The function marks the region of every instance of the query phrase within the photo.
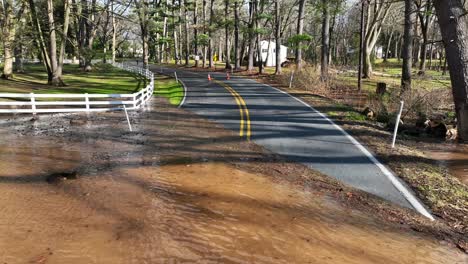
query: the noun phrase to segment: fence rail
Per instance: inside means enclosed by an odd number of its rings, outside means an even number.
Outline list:
[[[150,81],[148,85],[143,89],[137,92],[130,94],[48,94],[22,93],[0,93],[0,98],[5,99],[11,99],[17,101],[0,101],[0,113],[54,113],[77,112],[94,112],[101,111],[122,110],[124,107],[128,110],[134,110],[138,109],[148,101],[152,97],[154,90],[154,75],[150,70],[128,65],[120,63],[113,63],[114,66],[127,71],[141,75]],[[95,98],[101,98],[96,101]]]

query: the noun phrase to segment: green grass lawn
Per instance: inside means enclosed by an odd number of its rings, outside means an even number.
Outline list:
[[[114,67],[106,64],[100,64],[94,65],[92,72],[85,72],[76,65],[64,65],[63,78],[66,86],[62,87],[56,87],[47,85],[47,75],[42,64],[25,64],[25,73],[15,73],[13,80],[6,80],[0,79],[0,93],[27,93],[31,92],[38,93],[95,93],[99,94],[118,93],[133,93],[145,87],[148,81],[137,75]]]
[[[376,74],[369,79],[363,79],[363,90],[375,91],[378,82],[384,82],[391,88],[399,88],[401,84],[401,78],[400,76],[402,71],[401,60],[399,63],[397,59],[390,59],[384,63],[382,59],[378,59],[373,66],[374,73],[382,73],[392,75],[390,76],[380,76]],[[414,88],[430,90],[434,89],[451,88],[451,83],[448,75],[442,75],[442,71],[427,70],[425,76],[418,76],[418,69],[413,67],[413,78],[412,82]],[[348,74],[343,74],[336,77],[338,84],[355,87],[357,87],[357,76],[351,76]],[[435,65],[439,61],[434,61]]]
[[[377,59],[373,65],[374,71],[376,71],[392,75],[401,75],[402,65],[402,60],[398,61],[399,60],[395,58],[391,58],[386,62],[384,62],[383,59]],[[426,76],[429,76],[435,78],[444,78],[449,79],[448,70],[444,76],[443,71],[438,71],[429,69],[429,61],[427,61],[426,68]],[[413,72],[416,76],[419,70],[418,67],[414,67]],[[433,60],[433,66],[435,66],[439,65],[439,61],[437,60]]]
[[[44,69],[42,64],[25,64],[25,73],[15,73],[13,80],[8,80],[0,79],[0,93],[45,93],[49,94],[68,93],[74,93],[81,94],[85,93],[96,94],[112,94],[133,93],[145,88],[148,82],[146,79],[132,73],[117,68],[107,64],[95,64],[91,72],[85,72],[76,65],[64,65],[63,78],[66,86],[62,87],[51,86],[47,84],[47,74]],[[169,102],[174,105],[179,105],[182,100],[184,95],[184,91],[182,86],[172,78],[167,76],[155,75],[155,88],[154,95],[168,98]]]
[[[155,75],[155,81],[154,94],[158,96],[161,96],[167,98],[172,105],[179,105],[183,99],[184,95],[184,91],[183,86],[179,83],[173,78],[168,76],[162,75]]]

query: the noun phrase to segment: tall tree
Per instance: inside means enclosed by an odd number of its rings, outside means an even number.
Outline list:
[[[401,79],[402,91],[411,89],[412,75],[412,67],[413,45],[414,33],[413,29],[413,25],[415,18],[415,8],[413,0],[405,0],[405,10],[404,33],[404,37],[402,51],[403,62],[402,69],[402,77]]]
[[[112,31],[112,36],[111,51],[112,55],[111,62],[114,63],[115,63],[116,59],[116,53],[117,35],[117,22],[115,18],[114,1],[115,0],[110,0],[111,17]]]
[[[229,0],[225,0],[224,3],[224,8],[225,18],[224,16],[225,22],[225,68],[227,69],[231,69],[232,66],[231,65],[230,59],[231,56],[230,51],[229,24]]]
[[[366,31],[364,44],[365,43],[363,52],[364,60],[363,74],[365,78],[370,78],[373,72],[371,56],[382,30],[382,27],[385,22],[390,10],[394,3],[394,1],[382,0],[369,0],[367,5]]]
[[[420,55],[419,74],[424,75],[426,70],[427,56],[427,48],[429,41],[428,36],[430,27],[433,22],[433,17],[432,10],[433,12],[432,0],[425,0],[427,1],[419,0],[414,0],[418,11],[417,13],[421,26],[422,43],[421,44]]]
[[[48,82],[51,82],[53,76],[52,71],[49,54],[45,43],[44,35],[40,22],[38,18],[34,0],[28,0],[29,7],[30,13],[30,20],[32,25],[33,31],[34,37],[35,35],[35,40],[39,45],[43,62],[47,72],[48,78]]]
[[[198,61],[199,56],[198,33],[198,7],[197,0],[194,0],[194,9],[193,13],[194,19],[193,17],[194,29],[194,46],[195,58],[195,67],[198,67],[199,65],[199,59]]]
[[[253,0],[249,1],[249,12],[248,33],[248,63],[247,70],[251,72],[254,68],[254,56],[255,34],[255,27],[257,18],[256,17],[256,13],[258,2],[258,0]]]
[[[275,74],[280,76],[281,72],[281,23],[280,4],[280,0],[275,0],[275,41],[276,39],[275,52],[276,57],[275,60]]]
[[[49,52],[50,62],[52,74],[52,79],[48,83],[55,86],[59,86],[63,85],[61,78],[62,77],[58,74],[57,67],[58,69],[57,50],[56,27],[55,23],[54,12],[53,0],[47,0],[47,13],[49,29]]]
[[[463,140],[468,140],[468,41],[468,20],[467,11],[462,0],[434,0],[434,5],[441,31],[446,53],[450,74],[453,94],[457,116],[459,137]]]
[[[207,22],[206,16],[207,10],[207,0],[203,0],[202,4],[202,11],[203,29],[203,36],[206,36],[207,34],[207,30],[206,26]],[[203,49],[203,53],[202,66],[203,68],[206,67],[206,60],[207,52],[207,47],[204,42]]]
[[[328,78],[329,51],[330,39],[330,19],[329,4],[327,0],[322,0],[322,6],[321,4],[322,12],[322,34],[321,57],[321,80],[325,82]]]
[[[240,28],[239,5],[239,0],[234,0],[234,39],[235,37],[234,44],[234,50],[235,70],[239,70],[241,66],[240,48],[239,37],[240,32],[239,26]]]
[[[149,38],[149,22],[150,16],[148,8],[148,4],[146,0],[134,0],[137,11],[139,22],[140,31],[141,35],[143,55],[143,67],[147,68],[149,63],[149,46],[148,48],[149,42],[148,44]]]
[[[2,39],[3,45],[4,63],[3,72],[1,77],[5,79],[10,79],[13,75],[13,44],[15,36],[15,32],[14,9],[13,0],[3,0],[1,8],[2,13],[2,17],[0,21],[2,28]]]
[[[175,13],[176,9],[176,0],[173,0],[172,3],[172,22],[173,30],[174,50],[174,55],[175,63],[178,64],[179,64],[180,60],[179,55],[179,40],[177,32],[178,32],[178,25],[176,24],[180,23],[180,14],[179,17],[178,15],[179,19],[178,23],[176,23],[176,17]]]
[[[213,38],[213,33],[214,13],[214,4],[215,0],[210,0],[210,10],[209,27],[208,31],[209,37],[208,42],[209,62],[209,68],[213,68],[214,67],[214,63]]]
[[[258,0],[257,4],[255,6],[255,20],[254,18],[255,24],[255,28],[257,32],[256,31],[257,56],[258,72],[261,74],[265,73],[264,72],[264,65],[262,60],[261,37],[259,24],[261,23],[261,15],[263,16],[265,9],[266,1],[264,0]]]
[[[64,85],[63,80],[62,82],[63,67],[65,55],[65,51],[66,45],[68,41],[68,32],[70,16],[70,9],[71,1],[69,0],[65,0],[64,3],[64,19],[62,32],[61,37],[61,42],[59,56],[55,78],[52,79],[52,84],[61,86]]]
[[[189,24],[188,9],[188,5],[187,0],[184,0],[184,26],[185,44],[185,66],[187,67],[189,66],[190,52],[189,30]]]
[[[304,21],[304,17],[306,0],[299,0],[299,5],[297,23],[297,27],[296,32],[298,36],[301,36],[303,33]],[[302,52],[301,41],[298,41],[297,46],[295,52],[296,61],[296,65],[298,70],[302,67]]]

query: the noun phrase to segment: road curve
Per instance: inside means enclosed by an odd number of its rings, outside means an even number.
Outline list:
[[[178,78],[184,83],[186,90],[186,96],[183,107],[204,117],[217,122],[234,131],[239,131],[240,135],[245,137],[247,132],[244,106],[238,102],[240,97],[243,101],[248,112],[250,127],[250,139],[269,150],[279,154],[290,160],[304,164],[311,168],[333,177],[349,185],[385,199],[403,207],[412,208],[416,210],[427,217],[432,218],[430,214],[404,183],[397,178],[384,166],[365,148],[338,126],[331,121],[324,115],[305,103],[273,87],[248,79],[236,77],[226,80],[226,75],[222,73],[211,73],[212,81],[207,81],[207,73],[191,72],[186,70],[154,67],[154,70],[173,75],[177,71]],[[239,96],[234,95],[230,88]]]

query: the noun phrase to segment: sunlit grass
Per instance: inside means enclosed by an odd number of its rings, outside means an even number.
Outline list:
[[[47,75],[42,64],[25,64],[25,73],[15,73],[12,80],[0,80],[0,92],[6,92],[27,93],[31,92],[38,93],[95,93],[99,94],[120,93],[133,93],[146,86],[147,80],[135,74],[119,69],[107,64],[96,64],[91,72],[85,72],[76,65],[64,65],[63,80],[66,86],[62,87],[51,86],[47,84]]]
[[[374,75],[371,79],[362,79],[362,89],[368,91],[376,91],[377,83],[381,82],[386,83],[389,88],[396,88],[400,87],[401,83],[401,77],[394,77],[380,76]],[[420,89],[424,89],[429,90],[435,89],[450,88],[451,84],[450,80],[437,80],[425,79],[413,78],[412,83],[413,87]],[[338,83],[343,85],[357,88],[358,84],[357,76],[343,75],[338,75],[336,79]]]
[[[172,105],[179,105],[183,99],[184,93],[183,86],[174,79],[170,77],[162,75],[155,75],[155,85],[154,94],[158,96],[161,96],[167,98]]]

